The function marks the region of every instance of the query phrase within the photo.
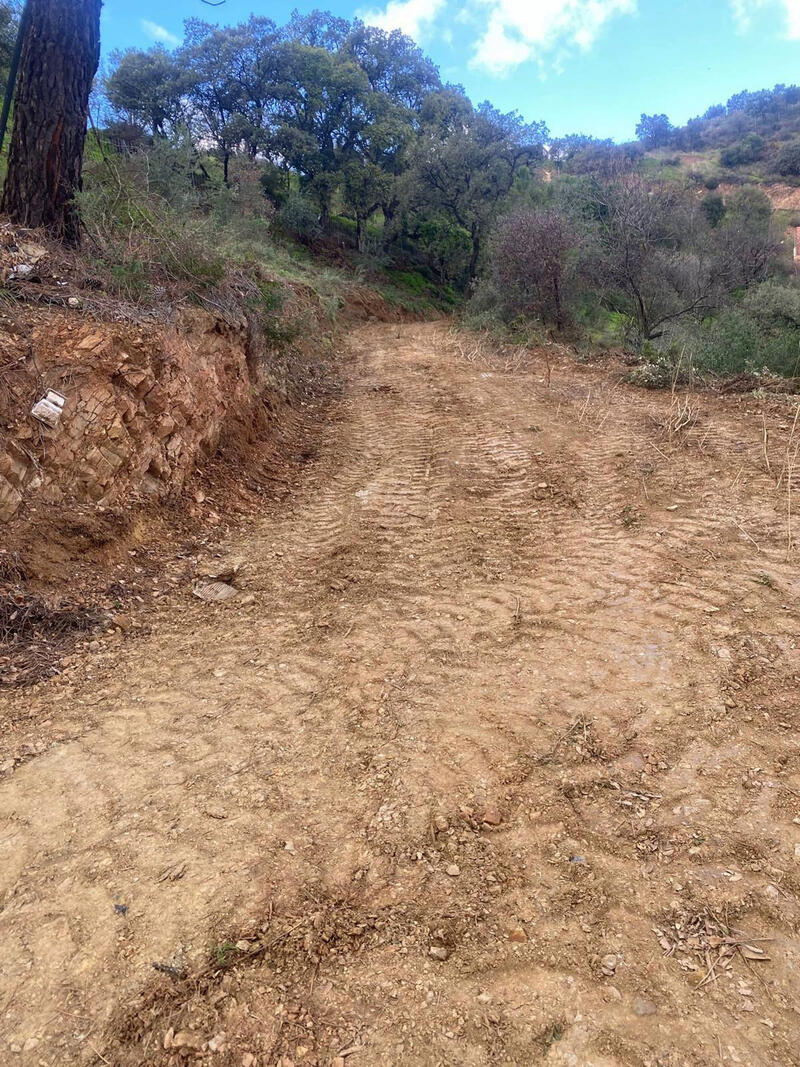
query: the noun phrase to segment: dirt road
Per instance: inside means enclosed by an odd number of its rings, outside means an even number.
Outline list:
[[[621,370],[555,359],[549,384],[541,358],[526,367],[463,355],[443,325],[367,326],[351,334],[347,379],[295,493],[225,549],[246,561],[244,595],[218,607],[202,604],[182,587],[152,614],[150,635],[108,644],[62,680],[4,699],[9,713],[36,722],[32,758],[0,780],[0,1062],[12,1064],[347,1064],[775,1065],[800,1064],[800,779],[797,555],[787,560],[787,494],[775,484],[791,433],[792,404],[768,410],[767,473],[759,402],[694,397],[682,430],[671,398],[620,384]]]

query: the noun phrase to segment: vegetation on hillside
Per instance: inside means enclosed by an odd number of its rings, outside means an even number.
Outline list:
[[[86,258],[101,283],[131,300],[147,300],[165,284],[183,286],[188,296],[211,292],[232,262],[280,275],[321,279],[316,288],[334,309],[348,277],[366,277],[389,298],[413,307],[466,305],[468,320],[526,338],[552,333],[575,341],[624,347],[644,362],[638,377],[650,385],[673,380],[688,369],[715,374],[766,371],[795,377],[800,345],[797,280],[783,239],[789,218],[774,211],[760,184],[769,176],[800,183],[800,88],[740,93],[678,129],[666,115],[642,115],[635,144],[618,145],[581,134],[552,139],[545,125],[469,100],[462,88],[443,83],[436,67],[408,37],[317,11],[280,25],[261,15],[227,28],[190,18],[180,47],[117,52],[93,94],[80,205]]]

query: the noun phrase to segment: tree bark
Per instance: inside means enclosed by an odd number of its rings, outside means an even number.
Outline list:
[[[0,210],[18,224],[31,227],[45,227],[66,243],[79,244],[80,230],[75,194],[81,187],[81,172],[91,86],[99,62],[100,46],[99,28],[101,0],[28,0],[27,27],[23,43],[15,102],[14,125]]]

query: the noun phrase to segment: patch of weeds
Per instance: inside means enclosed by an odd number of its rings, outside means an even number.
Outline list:
[[[565,1019],[558,1019],[549,1024],[538,1036],[538,1041],[544,1054],[547,1054],[552,1047],[564,1037],[567,1029],[567,1024]]]
[[[236,944],[230,941],[226,941],[212,947],[211,958],[216,966],[220,968],[229,968],[241,953]]]

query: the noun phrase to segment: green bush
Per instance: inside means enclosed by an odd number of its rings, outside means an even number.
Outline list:
[[[730,308],[725,310],[700,331],[695,352],[695,364],[698,370],[721,376],[729,376],[753,370],[757,363],[759,352],[759,331],[755,320],[740,308]]]
[[[698,373],[721,377],[729,377],[744,373],[795,377],[800,367],[800,288],[771,280],[749,290],[739,304],[724,308],[719,314],[700,323],[675,324],[659,342],[659,350],[651,355],[651,363],[661,363],[677,351],[685,352]],[[655,371],[648,371],[648,375],[657,376]]]
[[[775,157],[774,166],[777,173],[783,176],[800,176],[800,140],[795,140],[782,149]]]
[[[704,198],[701,204],[701,208],[710,226],[715,227],[719,224],[725,215],[726,211],[723,197],[718,194],[710,194]]]
[[[739,141],[723,149],[720,153],[720,162],[723,166],[732,167],[749,164],[758,161],[763,157],[765,149],[765,143],[762,137],[754,133],[749,133]]]
[[[285,200],[276,213],[276,220],[288,232],[307,239],[319,238],[322,234],[318,211],[314,204],[298,193],[292,192]]]

